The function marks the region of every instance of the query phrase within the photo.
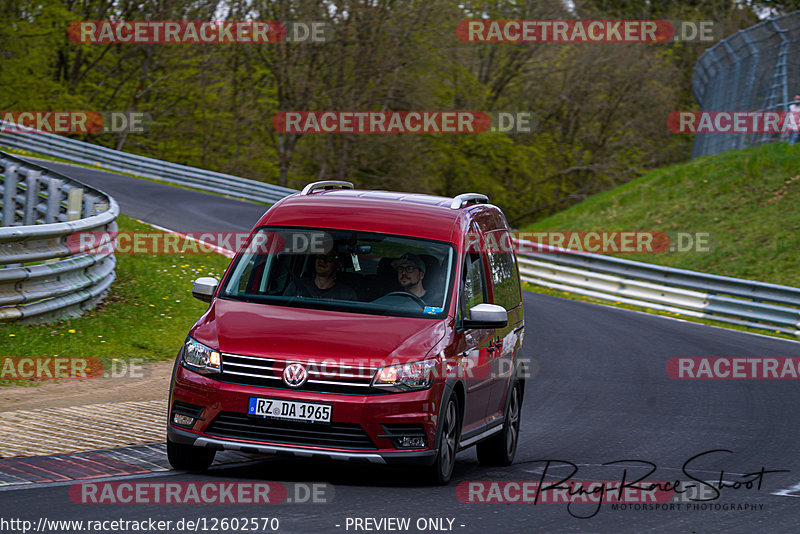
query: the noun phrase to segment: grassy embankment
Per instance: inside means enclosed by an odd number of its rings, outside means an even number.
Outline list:
[[[711,251],[668,252],[653,254],[617,254],[618,257],[679,268],[800,287],[800,146],[778,143],[736,151],[731,151],[654,171],[616,189],[596,195],[573,207],[527,227],[525,231],[581,230],[622,231],[705,232],[711,235]],[[579,297],[526,284],[527,289],[575,298]],[[729,327],[726,323],[701,320],[706,323]]]

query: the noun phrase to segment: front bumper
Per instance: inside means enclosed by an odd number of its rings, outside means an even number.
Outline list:
[[[206,447],[215,450],[232,450],[255,454],[265,454],[329,460],[341,460],[377,464],[400,465],[430,465],[434,462],[436,454],[435,450],[384,452],[329,451],[273,444],[264,444],[246,441],[239,441],[200,435],[169,425],[167,435],[169,440],[178,443],[200,447]]]
[[[168,437],[172,442],[214,449],[331,460],[345,460],[377,464],[408,465],[431,465],[436,458],[435,443],[440,401],[444,384],[439,382],[429,389],[415,392],[378,395],[350,395],[271,388],[222,382],[194,372],[178,365],[172,385]],[[315,442],[268,441],[253,438],[249,435],[221,435],[214,427],[215,420],[228,420],[232,417],[246,417],[250,397],[264,397],[332,404],[332,422],[361,428],[375,447],[358,447],[328,446]],[[390,425],[415,425],[424,429],[426,440],[426,448],[405,449],[397,447],[386,431]],[[173,405],[177,401],[203,407],[202,412],[191,428],[175,425],[172,421]],[[234,424],[246,423],[238,420]]]

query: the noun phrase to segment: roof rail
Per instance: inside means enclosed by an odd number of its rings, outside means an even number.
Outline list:
[[[470,204],[487,203],[489,198],[486,195],[474,193],[464,193],[466,194],[461,194],[454,197],[450,205],[450,209],[459,209],[466,206]]]
[[[300,193],[302,195],[309,195],[319,190],[340,189],[354,189],[354,185],[350,182],[344,181],[331,180],[329,181],[320,181],[311,183],[305,186]]]

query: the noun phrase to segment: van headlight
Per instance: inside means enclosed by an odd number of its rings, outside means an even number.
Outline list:
[[[191,338],[187,338],[186,342],[182,348],[182,361],[185,366],[194,371],[201,373],[216,373],[220,372],[221,364],[221,356],[219,352],[208,347]]]
[[[384,388],[395,389],[398,391],[409,391],[425,389],[431,387],[435,376],[435,370],[438,363],[438,359],[429,359],[421,361],[382,367],[377,370],[372,382],[372,386]]]

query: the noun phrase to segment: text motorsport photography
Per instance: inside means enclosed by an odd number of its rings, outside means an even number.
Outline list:
[[[543,464],[538,480],[467,481],[461,482],[456,489],[457,498],[464,503],[509,503],[535,505],[542,504],[564,504],[572,518],[592,519],[608,504],[613,511],[761,511],[765,505],[752,501],[752,497],[765,489],[764,483],[768,475],[790,472],[785,469],[767,469],[762,465],[758,471],[746,473],[726,472],[724,468],[719,470],[718,477],[710,480],[702,474],[709,472],[698,468],[708,457],[733,454],[731,450],[719,449],[699,453],[686,460],[680,470],[682,478],[655,481],[651,478],[658,472],[658,466],[653,462],[635,459],[616,460],[593,466],[623,470],[616,480],[573,480],[581,467],[571,462],[560,460],[536,460],[531,465]],[[563,478],[553,480],[550,470],[568,472]],[[727,502],[731,494],[736,498],[736,502]],[[745,497],[750,498],[752,502],[739,502]]]

